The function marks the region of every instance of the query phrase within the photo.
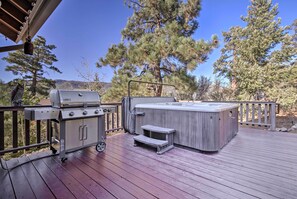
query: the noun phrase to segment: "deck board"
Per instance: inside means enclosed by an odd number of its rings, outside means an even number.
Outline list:
[[[69,199],[75,198],[74,196],[64,184],[64,183],[60,181],[58,177],[52,172],[50,168],[49,169],[45,163],[44,163],[42,159],[40,160],[31,161],[33,165],[37,171],[49,188],[56,198],[71,198]],[[33,154],[32,156],[27,156],[32,160],[38,158],[38,156]],[[20,168],[16,168],[16,170],[18,169]],[[30,180],[34,180],[34,177],[33,179]]]
[[[8,198],[15,198],[15,194],[13,189],[10,177],[8,172],[7,171],[0,168],[0,193],[1,193],[0,197],[1,199]],[[4,162],[2,162],[4,167],[7,168],[7,164]]]
[[[201,182],[206,186],[202,188],[211,194],[216,194],[220,190],[216,189],[218,184],[222,184],[225,192],[231,191],[228,187],[239,191],[240,192],[248,193],[254,197],[265,198],[277,198],[269,193],[265,193],[251,188],[245,184],[243,185],[238,183],[236,177],[230,181],[226,176],[222,177],[218,176],[222,173],[218,173],[218,175],[214,175],[217,173],[211,173],[204,169],[199,167],[194,167],[190,164],[185,163],[180,161],[178,161],[179,157],[173,158],[166,156],[159,156],[152,153],[148,153],[148,150],[141,148],[132,148],[128,146],[126,141],[126,143],[122,143],[117,147],[126,147],[126,149],[135,153],[139,153],[144,156],[150,159],[148,162],[151,162],[151,158],[153,160],[164,163],[167,168],[166,169],[167,174],[170,175],[170,173],[177,174],[181,176],[182,180],[186,179],[187,180],[191,179],[196,183]],[[209,187],[213,188],[210,192]],[[217,194],[220,196],[222,193]],[[154,165],[149,165],[152,166]]]
[[[48,187],[34,167],[33,164],[29,163],[28,163],[21,166],[24,173],[30,185],[30,186],[36,197],[37,198],[55,198],[54,196]],[[29,160],[27,157],[21,157],[23,158],[19,158],[19,163],[23,163]],[[32,180],[33,179],[35,180]]]
[[[91,167],[86,163],[82,161],[75,157],[71,160],[73,164],[74,164],[82,171],[83,171],[90,177],[102,186],[107,190],[113,195],[117,198],[129,199],[130,198],[137,198],[131,194],[121,187],[116,184],[117,183],[110,180],[103,175],[99,173]]]
[[[15,194],[16,197],[19,198],[29,199],[36,198],[34,193],[32,190],[27,178],[26,177],[23,172],[22,168],[21,167],[13,170],[9,172]],[[18,159],[12,159],[7,162],[8,169],[13,167],[19,163]],[[26,193],[25,195],[23,194]]]
[[[84,182],[81,184],[91,193],[97,198],[112,199],[116,198],[115,197],[105,189],[99,184],[98,184],[91,178],[82,171],[77,168],[72,162],[73,161],[68,161],[67,164],[63,164],[63,166],[76,180]],[[60,163],[60,160],[58,158],[54,158],[55,161],[59,163]],[[72,158],[72,154],[67,157],[71,160]]]
[[[100,157],[110,165],[114,165],[118,167],[122,168],[130,174],[132,174],[140,178],[142,178],[149,183],[154,184],[158,184],[158,187],[173,194],[179,198],[196,198],[190,194],[182,190],[187,189],[192,188],[188,186],[184,186],[184,184],[180,183],[176,186],[169,186],[169,184],[174,184],[171,182],[176,182],[176,179],[167,177],[168,176],[163,175],[159,172],[148,167],[144,167],[140,164],[139,163],[134,161],[134,162],[127,158],[123,158],[123,156],[118,156],[114,153],[111,153],[111,155],[106,155],[102,154]],[[200,196],[204,194],[200,192],[196,194],[199,194]],[[96,152],[92,150],[92,153],[96,153]]]
[[[131,174],[127,179],[127,172],[123,172],[118,170],[118,169],[112,167],[112,165],[108,165],[111,167],[107,167],[104,163],[105,163],[105,161],[101,161],[102,159],[98,159],[97,156],[93,157],[90,156],[85,153],[80,156],[80,160],[85,162],[91,167],[98,172],[103,175],[107,178],[114,182],[128,192],[133,195],[137,198],[149,198],[166,197],[170,198],[170,195],[166,194],[163,193],[159,190],[154,189],[148,185],[143,181],[140,179],[135,179]],[[141,185],[145,187],[145,189],[143,189],[136,185]],[[144,191],[148,189],[148,192]],[[158,194],[155,197],[154,194]]]
[[[68,159],[65,163],[61,162],[58,156],[44,158],[27,163],[8,172],[0,168],[0,198],[111,198],[145,198],[149,199],[160,198],[195,198],[208,199],[227,198],[225,199],[280,198],[292,199],[297,197],[297,174],[296,170],[297,160],[297,135],[285,133],[271,132],[246,128],[241,128],[237,136],[218,153],[210,154],[201,153],[195,150],[178,147],[161,155],[155,154],[155,149],[148,147],[133,147],[133,136],[128,134],[121,134],[107,138],[107,150],[103,153],[99,153],[92,147],[67,155]],[[11,160],[4,163],[9,167],[47,155],[47,153],[36,153],[29,156]]]
[[[95,198],[82,184],[84,183],[81,183],[73,177],[72,176],[68,171],[61,166],[61,164],[55,161],[51,158],[44,158],[43,161],[51,170],[58,178],[70,191],[76,198],[82,198],[91,199],[95,199]]]

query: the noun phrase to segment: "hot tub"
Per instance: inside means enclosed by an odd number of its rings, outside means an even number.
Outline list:
[[[136,132],[140,134],[142,133],[141,126],[149,124],[168,128],[172,128],[176,130],[174,137],[174,143],[180,145],[204,151],[214,152],[218,151],[230,141],[238,132],[238,105],[226,103],[210,103],[174,102],[168,102],[164,103],[137,104],[135,107],[136,112],[142,112],[145,114],[140,114],[136,116],[135,128]]]

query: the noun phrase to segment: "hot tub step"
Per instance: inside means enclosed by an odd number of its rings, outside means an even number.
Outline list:
[[[142,143],[153,147],[157,148],[157,154],[162,154],[167,151],[175,147],[173,145],[169,145],[167,140],[160,140],[152,138],[143,135],[139,135],[134,137],[134,146],[137,146],[138,143]]]
[[[158,133],[162,133],[167,134],[174,133],[175,131],[175,129],[166,128],[157,126],[149,125],[145,125],[140,127],[144,130],[145,130]]]
[[[149,145],[153,147],[154,147],[161,146],[159,147],[165,146],[169,143],[168,142],[167,140],[160,140],[144,136],[145,135],[139,135],[134,137],[134,141],[135,141],[145,144]]]
[[[150,125],[145,125],[140,127],[143,129],[143,135],[141,135],[134,137],[134,146],[137,146],[137,142],[138,142],[152,146],[157,148],[157,154],[162,154],[167,151],[173,148],[173,134],[175,131],[174,129],[166,128]],[[166,140],[162,139],[158,139],[152,138],[153,136],[152,137],[153,132],[155,134],[163,134]]]

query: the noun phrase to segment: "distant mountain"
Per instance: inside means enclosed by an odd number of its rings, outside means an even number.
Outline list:
[[[56,88],[59,89],[84,89],[88,87],[88,82],[81,81],[69,80],[64,80],[59,79],[55,80],[56,82]],[[111,83],[105,82],[100,82],[103,84],[104,90],[106,90],[111,87]]]

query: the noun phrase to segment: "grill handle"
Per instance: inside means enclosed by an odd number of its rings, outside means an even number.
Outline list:
[[[87,140],[88,136],[88,129],[87,125],[84,125],[85,132],[83,140]]]
[[[81,125],[80,127],[79,125],[79,140],[82,141],[83,139],[83,128],[85,128]]]

